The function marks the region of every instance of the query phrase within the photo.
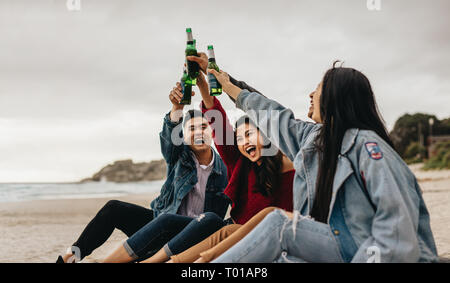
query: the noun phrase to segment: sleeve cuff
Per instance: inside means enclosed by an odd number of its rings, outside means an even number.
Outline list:
[[[169,112],[165,115],[164,120],[164,122],[169,125],[169,126],[174,127],[178,125],[182,122],[183,118],[183,116],[178,120],[180,121],[174,122],[172,121],[170,117],[170,112]]]
[[[164,252],[165,250],[166,256],[170,258],[172,256],[173,256],[172,250],[171,252],[169,245],[168,247],[168,243],[166,243],[163,247]]]
[[[246,98],[251,94],[248,90],[244,89],[239,93],[239,94],[236,100],[236,107],[244,111],[246,111]]]

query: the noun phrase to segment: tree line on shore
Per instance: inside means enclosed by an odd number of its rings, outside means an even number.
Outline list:
[[[440,120],[434,115],[420,113],[406,114],[402,116],[396,121],[393,130],[389,133],[397,151],[400,155],[408,164],[415,163],[424,162],[424,169],[450,169],[450,118]],[[431,137],[445,137],[449,137],[440,142],[433,144],[433,154],[430,154],[429,147],[432,146],[432,141]]]

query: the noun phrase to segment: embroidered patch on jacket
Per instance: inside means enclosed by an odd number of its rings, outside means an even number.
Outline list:
[[[383,156],[383,155],[380,148],[376,142],[366,142],[365,145],[367,151],[371,159],[378,160],[382,158]]]

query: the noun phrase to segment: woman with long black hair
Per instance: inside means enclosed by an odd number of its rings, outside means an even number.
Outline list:
[[[279,209],[271,213],[243,239],[213,262],[271,262],[275,261],[324,262],[428,262],[437,260],[437,253],[430,225],[429,215],[415,177],[394,149],[376,105],[375,98],[369,81],[365,75],[353,68],[335,67],[336,61],[332,68],[326,72],[321,82],[313,93],[311,102],[312,118],[317,124],[309,123],[295,119],[293,112],[280,104],[261,95],[241,89],[231,84],[227,73],[208,70],[218,79],[226,93],[235,100],[237,107],[245,111],[264,133],[289,159],[293,160],[296,171],[294,182],[294,214]]]

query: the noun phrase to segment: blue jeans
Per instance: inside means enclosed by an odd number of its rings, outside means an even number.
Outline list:
[[[328,225],[313,220],[299,215],[296,219],[290,220],[282,210],[276,210],[266,216],[263,221],[254,228],[248,235],[219,257],[212,262],[217,263],[253,263],[276,262],[343,262],[339,247]]]
[[[225,220],[225,221],[216,214],[211,212],[206,212],[190,222],[185,228],[168,242],[164,247],[165,254],[169,257],[182,252],[202,241],[215,232],[219,230],[230,222],[229,220]]]
[[[147,224],[130,237],[123,245],[125,249],[134,260],[146,258],[150,256],[163,247],[168,255],[179,253],[192,246],[198,243],[219,229],[224,226],[224,220],[212,212],[207,212],[196,218],[173,214],[168,213],[159,215],[157,218]],[[163,246],[172,239],[173,245],[167,246]],[[183,235],[177,236],[181,231],[185,232]]]

